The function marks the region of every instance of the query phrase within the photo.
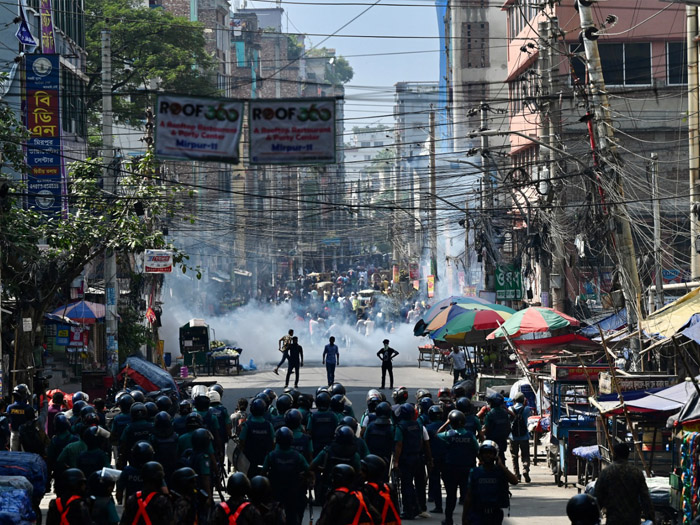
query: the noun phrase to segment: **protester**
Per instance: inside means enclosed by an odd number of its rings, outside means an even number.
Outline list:
[[[449,357],[452,362],[452,368],[454,379],[455,384],[459,382],[460,378],[466,381],[466,355],[464,351],[462,351],[460,347],[454,346],[451,353],[450,353]]]
[[[299,385],[299,370],[303,365],[304,359],[302,346],[298,344],[298,337],[294,336],[292,339],[292,343],[288,346],[288,368],[285,381],[285,387],[288,387],[292,371],[295,371],[295,381],[294,386],[296,389]]]
[[[389,389],[393,389],[393,384],[394,380],[392,360],[399,355],[399,352],[389,346],[389,339],[383,339],[383,347],[377,352],[377,356],[381,360],[382,366],[382,374],[381,389],[385,389],[386,382],[385,381],[388,372],[390,383]]]
[[[289,345],[291,345],[294,334],[294,330],[289,328],[288,334],[279,339],[278,348],[281,353],[282,351],[282,357],[280,361],[274,370],[274,374],[278,374],[279,369],[282,365],[288,358],[288,349]]]
[[[527,426],[531,411],[527,404],[527,400],[522,392],[518,392],[513,398],[514,405],[509,409],[512,417],[510,444],[513,468],[519,482],[521,479],[519,460],[522,457],[523,475],[526,483],[530,483],[531,479],[529,474],[530,468],[530,435]]]
[[[325,346],[322,358],[322,363],[325,365],[327,373],[327,381],[329,388],[335,381],[335,369],[338,364],[339,366],[339,351],[338,347],[335,343],[335,337],[331,336],[329,339],[329,344],[325,345]]]

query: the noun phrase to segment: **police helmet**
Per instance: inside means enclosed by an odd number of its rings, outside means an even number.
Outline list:
[[[487,397],[487,401],[491,407],[499,407],[503,405],[504,401],[505,401],[503,396],[499,393],[495,393]]]
[[[444,387],[443,387],[438,390],[438,399],[441,400],[447,399],[451,399],[452,395],[450,388]]]
[[[408,388],[402,386],[395,389],[392,393],[392,398],[395,404],[401,404],[405,403],[408,399]]]
[[[367,402],[367,406],[368,410],[370,413],[374,413],[378,404],[381,402],[381,398],[375,396],[375,397],[370,398]]]
[[[263,392],[259,392],[255,397],[255,399],[261,399],[265,404],[265,408],[269,407],[271,403],[271,399]]]
[[[288,394],[283,394],[278,397],[276,403],[276,407],[278,411],[281,415],[285,414],[293,405],[293,401],[292,397]]]
[[[285,389],[284,393],[289,395],[291,396],[293,401],[293,405],[292,406],[296,407],[298,403],[299,399],[301,395],[301,392],[295,388],[289,387],[285,388]]]
[[[79,392],[74,393],[72,397],[73,402],[80,401],[85,401],[87,404],[89,401],[89,395],[81,391],[77,391]]]
[[[157,398],[155,403],[157,407],[159,412],[165,412],[170,413],[172,406],[172,400],[168,396],[162,395]]]
[[[329,408],[331,403],[331,398],[327,392],[322,392],[317,395],[315,400],[317,408],[320,409],[325,410]]]
[[[345,399],[343,395],[338,394],[331,396],[330,404],[331,410],[334,412],[343,413],[345,406]]]
[[[74,403],[73,402],[72,412],[73,416],[79,416],[81,410],[88,404],[84,401],[81,400]]]
[[[196,486],[195,481],[198,476],[196,472],[191,468],[187,467],[183,467],[174,471],[171,476],[169,485],[178,493],[182,494],[193,491]]]
[[[96,413],[95,408],[89,405],[85,405],[87,406],[84,406],[80,409],[79,414],[80,418],[84,420],[84,419],[87,415],[91,413],[95,414]],[[75,411],[74,409],[74,413],[75,415]]]
[[[466,421],[466,417],[465,417],[464,413],[459,410],[452,410],[448,415],[448,420],[452,428],[461,428],[465,425]]]
[[[185,421],[185,426],[187,430],[192,430],[203,427],[203,419],[200,414],[194,412],[187,415]]]
[[[161,464],[155,461],[148,461],[141,469],[141,477],[144,482],[161,483],[165,476],[163,468]]]
[[[208,388],[204,385],[194,385],[191,389],[191,398],[193,401],[196,397],[201,396],[207,396]]]
[[[352,416],[347,415],[342,418],[341,423],[341,424],[349,427],[354,431],[352,432],[357,432],[358,423],[357,420],[352,417]]]
[[[352,466],[345,464],[339,464],[334,466],[331,472],[331,484],[333,488],[349,487],[354,484],[355,476],[355,471]]]
[[[429,420],[432,422],[435,421],[441,421],[443,418],[443,408],[439,405],[434,405],[429,408],[428,413]]]
[[[59,434],[71,429],[71,425],[70,422],[64,413],[60,413],[55,416],[54,421],[54,433]]]
[[[391,418],[391,407],[388,402],[384,401],[378,404],[375,410],[376,417]]]
[[[184,400],[180,401],[178,409],[179,409],[179,414],[184,416],[185,415],[190,414],[192,411],[192,405],[190,401],[188,400]]]
[[[421,414],[427,414],[428,411],[430,407],[434,405],[432,398],[428,397],[424,397],[419,400],[419,410]]]
[[[373,454],[369,454],[361,460],[361,468],[366,480],[369,482],[384,482],[386,477],[387,469],[387,464],[385,460],[379,456]]]
[[[194,406],[196,410],[201,411],[206,411],[210,408],[211,401],[208,395],[199,395],[194,398]]]
[[[300,393],[297,402],[299,408],[303,408],[308,410],[312,409],[314,398],[311,394],[304,393]]]
[[[219,393],[215,391],[212,390],[208,392],[208,396],[210,400],[210,404],[213,403],[220,403],[221,401],[221,397]]]
[[[429,390],[422,388],[421,388],[417,390],[415,395],[417,403],[418,402],[424,398],[432,398],[432,395]]]
[[[144,403],[146,399],[143,391],[137,389],[133,389],[130,393],[135,403],[136,402]]]
[[[134,401],[133,397],[129,393],[125,393],[119,397],[117,403],[122,413],[128,414],[131,406],[133,405]]]
[[[89,427],[94,426],[98,426],[100,423],[100,419],[96,412],[89,412],[80,418],[84,425]]]
[[[226,487],[227,493],[233,498],[242,498],[251,490],[251,483],[247,476],[241,472],[237,472],[229,476]]]
[[[250,407],[250,412],[252,416],[263,416],[267,410],[267,406],[264,400],[260,399],[261,398],[256,398],[251,402]]]
[[[277,398],[277,396],[274,390],[270,388],[267,388],[263,390],[263,393],[269,398],[270,402],[270,404],[273,400]]]
[[[409,403],[404,403],[398,408],[397,415],[399,420],[403,420],[407,421],[413,419],[415,415],[415,408],[413,404]]]
[[[521,392],[518,392],[513,396],[512,401],[515,403],[523,403],[525,400],[526,399],[524,393],[520,391]]]
[[[89,488],[89,495],[97,497],[103,497],[107,498],[111,497],[115,483],[111,478],[102,476],[100,471],[94,471],[88,478],[87,484]]]
[[[301,413],[298,409],[293,408],[284,413],[284,422],[285,426],[293,430],[300,428],[302,423],[303,417]]]
[[[126,390],[121,390],[117,392],[114,397],[114,403],[118,405],[119,403],[120,398],[128,393]]]
[[[355,433],[350,426],[341,425],[335,429],[335,440],[339,445],[346,446],[354,444]]]
[[[495,442],[491,440],[484,440],[479,447],[479,453],[481,453],[487,451],[492,451],[496,453],[498,453],[499,449],[498,444]]]
[[[321,386],[317,388],[315,394],[317,396],[323,392],[324,393],[329,393],[329,390],[327,386]]]
[[[71,493],[82,492],[84,491],[84,486],[86,482],[85,474],[80,469],[74,468],[64,470],[60,477],[60,483],[61,491],[66,491]]]
[[[329,393],[333,396],[334,395],[340,395],[345,396],[346,394],[346,390],[344,386],[340,383],[333,383],[329,389]]]
[[[224,394],[224,390],[223,386],[217,383],[217,384],[212,385],[209,389],[211,391],[217,392],[222,399]]]
[[[139,441],[132,446],[130,458],[133,465],[137,467],[143,466],[148,462],[153,460],[155,453],[151,444],[146,441]]]
[[[255,476],[250,481],[249,498],[254,505],[257,505],[269,502],[271,498],[271,486],[268,478],[264,476]]]
[[[192,447],[194,451],[201,452],[207,451],[212,440],[212,436],[208,429],[204,428],[197,428],[192,434],[191,443],[192,441]]]
[[[169,413],[165,411],[160,411],[162,412],[157,413],[154,419],[154,429],[158,431],[166,431],[172,428],[172,421],[171,417]]]
[[[283,426],[276,431],[275,438],[276,442],[281,448],[286,450],[291,447],[293,439],[293,435],[292,431],[288,428]]]
[[[143,403],[139,402],[135,402],[130,408],[130,414],[133,421],[138,421],[146,419],[148,415],[148,411],[146,407]]]
[[[96,426],[91,426],[83,431],[82,436],[82,440],[87,446],[89,450],[92,450],[99,447],[101,444],[101,440],[99,434],[99,428]]]
[[[476,391],[476,386],[474,381],[470,379],[456,383],[453,387],[453,394],[455,398],[464,397],[471,398],[475,395]]]
[[[471,414],[472,410],[472,404],[471,400],[466,397],[461,397],[457,399],[455,405],[456,409],[461,411],[466,415]]]
[[[370,389],[367,394],[366,397],[366,401],[368,405],[371,398],[378,398],[381,400],[385,400],[383,395],[379,390],[375,389]]]
[[[567,515],[573,525],[597,525],[600,520],[600,512],[595,498],[589,494],[582,493],[576,495],[569,499],[566,508]]]

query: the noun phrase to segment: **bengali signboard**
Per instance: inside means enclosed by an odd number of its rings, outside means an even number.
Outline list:
[[[242,101],[229,99],[182,96],[158,95],[156,107],[156,155],[161,158],[181,160],[193,160],[232,163],[236,165],[239,161],[239,141],[241,133],[244,106]]]
[[[522,280],[520,271],[510,266],[500,266],[496,269],[495,276],[495,282],[496,296],[497,300],[522,300]]]
[[[249,108],[250,164],[320,164],[336,162],[336,120],[335,99],[268,99],[250,100]]]
[[[427,292],[428,298],[430,298],[434,297],[435,287],[435,277],[432,275],[428,275],[427,278]]]
[[[43,53],[48,54],[52,54],[56,53],[55,37],[53,19],[51,0],[40,0],[39,9],[40,17],[41,39],[41,48]]]
[[[601,394],[610,394],[618,392],[614,384],[619,385],[622,392],[647,390],[657,388],[665,388],[672,385],[677,376],[663,375],[627,376],[621,375],[617,375],[614,381],[610,372],[604,372],[599,375],[599,389]]]
[[[61,147],[60,102],[60,64],[58,55],[37,54],[25,56],[25,124],[31,136],[26,143],[28,197],[27,202],[28,207],[37,209],[50,213],[58,213],[62,210],[63,179],[63,165]]]
[[[173,268],[173,259],[172,252],[165,250],[146,249],[145,251],[144,262],[144,273],[171,273]]]

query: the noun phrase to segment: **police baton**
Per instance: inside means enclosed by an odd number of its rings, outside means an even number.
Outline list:
[[[308,497],[309,519],[309,525],[313,525],[314,520],[313,511],[312,489],[309,486],[308,493]]]
[[[400,473],[398,468],[392,468],[390,476],[391,477],[391,481],[394,486],[396,490],[398,503],[398,510],[400,514],[403,512],[402,496],[401,492],[401,488]]]

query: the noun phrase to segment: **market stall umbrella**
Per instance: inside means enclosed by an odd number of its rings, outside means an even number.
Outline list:
[[[480,298],[469,296],[453,296],[441,301],[430,308],[416,324],[414,327],[414,335],[419,336],[425,335],[442,327],[447,321],[452,319],[453,315],[453,308],[457,307],[466,310],[474,310],[495,311],[503,313],[506,319],[516,312],[515,310],[507,306],[491,303]],[[461,313],[461,309],[456,311]]]
[[[544,307],[529,307],[514,314],[499,328],[487,336],[487,339],[503,338],[507,335],[513,339],[527,333],[549,332],[570,326],[579,326],[579,321],[574,318],[553,309]]]
[[[458,309],[463,311],[455,314],[440,328],[430,333],[430,337],[437,341],[443,341],[456,344],[473,344],[480,341],[483,342],[489,333],[500,326],[508,320],[513,314],[489,309],[477,309],[467,310],[455,305],[451,307],[454,311]],[[434,321],[438,319],[437,316]]]
[[[52,312],[52,314],[65,317],[82,324],[94,324],[99,319],[103,319],[105,316],[105,305],[83,300],[60,307]]]

